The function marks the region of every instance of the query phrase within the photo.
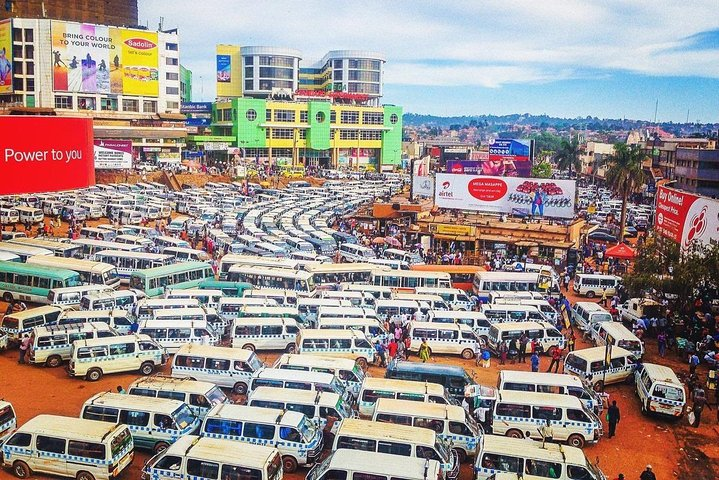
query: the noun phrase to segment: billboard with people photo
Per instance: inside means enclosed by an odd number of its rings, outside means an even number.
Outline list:
[[[0,21],[0,94],[8,94],[13,92],[13,76],[12,53],[12,21],[8,19]]]
[[[488,159],[482,162],[482,173],[485,175],[515,177],[527,177],[531,176],[531,171],[533,156],[532,140],[524,139],[509,139],[500,138],[490,141]]]

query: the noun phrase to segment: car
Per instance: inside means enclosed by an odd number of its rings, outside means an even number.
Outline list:
[[[589,234],[588,237],[589,240],[604,242],[611,243],[617,243],[618,241],[615,236],[610,234],[603,231],[594,231]]]
[[[624,237],[635,238],[638,236],[638,230],[635,228],[631,226],[626,226],[624,232]]]

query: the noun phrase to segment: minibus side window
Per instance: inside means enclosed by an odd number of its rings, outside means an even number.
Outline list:
[[[567,472],[570,479],[575,480],[590,480],[594,478],[584,467],[572,465],[568,465]]]
[[[63,439],[38,435],[36,439],[36,446],[39,451],[58,454],[65,454],[66,445],[66,441]]]
[[[504,390],[521,391],[530,392],[534,392],[535,388],[533,384],[526,384],[510,382],[506,382],[503,386]]]
[[[537,419],[550,420],[562,420],[562,411],[560,408],[535,406],[533,409],[533,418]]]
[[[121,344],[115,344],[109,346],[109,351],[111,356],[117,355],[121,355],[133,353],[135,350],[135,343],[123,343]]]
[[[531,459],[527,459],[526,464],[526,473],[530,475],[539,476],[552,479],[560,478],[562,467],[560,463],[536,460]]]
[[[219,471],[219,464],[205,461],[203,460],[188,459],[186,468],[188,476],[210,479],[217,479]]]
[[[562,394],[562,388],[558,386],[554,385],[538,385],[537,390],[537,392],[543,393]]]
[[[530,418],[531,414],[531,409],[529,405],[524,405],[505,403],[499,403],[496,408],[497,415],[504,416],[527,418]]]
[[[251,402],[251,406],[253,406],[265,408],[284,409],[285,408],[283,403],[282,402],[278,402],[258,400],[254,400]]]
[[[119,423],[124,424],[130,426],[147,426],[149,422],[150,414],[146,412],[135,411],[121,410],[119,417]]]
[[[450,433],[457,435],[473,436],[474,435],[464,423],[458,422],[454,422],[450,421],[449,425],[449,429]]]
[[[307,417],[312,418],[315,416],[315,408],[313,405],[309,405],[295,404],[288,403],[286,406],[287,410],[299,412],[305,414]]]
[[[582,399],[590,399],[590,395],[582,388],[576,387],[569,386],[571,387],[568,387],[568,394],[576,397]]]
[[[428,399],[430,403],[445,404],[447,404],[447,400],[443,397],[437,396],[429,396],[429,398]]]
[[[133,395],[143,396],[148,397],[156,397],[157,393],[157,391],[152,389],[142,388],[138,388],[134,387],[136,388],[131,388],[129,393]]]
[[[241,436],[243,424],[242,422],[229,420],[218,418],[208,418],[203,429],[206,433],[210,433],[234,436]]]
[[[504,454],[485,453],[485,454],[482,460],[482,468],[522,474],[523,464],[522,459]]]
[[[441,463],[442,459],[438,456],[433,447],[429,447],[418,445],[416,448],[416,457],[424,459],[436,460]]]
[[[394,398],[395,395],[391,392],[382,391],[368,390],[370,389],[364,391],[362,398],[363,401],[368,402],[374,403],[379,398]]]
[[[154,469],[161,470],[167,470],[176,471],[180,469],[182,462],[182,458],[177,456],[167,455],[159,460],[153,467]]]
[[[407,457],[411,456],[411,445],[385,441],[378,441],[378,446],[377,451],[380,453],[384,453],[403,456]]]
[[[610,368],[621,368],[625,366],[625,361],[624,357],[621,357],[617,358],[611,359],[610,364]]]
[[[184,402],[185,400],[185,394],[181,392],[180,392],[159,391],[157,395],[158,398],[164,398],[182,401]]]
[[[572,421],[583,422],[589,423],[590,421],[584,412],[580,410],[574,409],[567,409],[567,416],[568,420]]]
[[[414,421],[414,427],[427,428],[433,430],[438,433],[442,433],[444,429],[444,423],[442,420],[421,418],[417,417]]]
[[[101,444],[69,440],[68,445],[68,455],[89,458],[104,460],[106,456],[105,446]]]
[[[412,421],[411,417],[407,416],[391,414],[378,414],[375,420],[378,422],[391,423],[410,426],[412,425]]]
[[[205,363],[205,368],[215,370],[229,370],[230,364],[230,360],[222,359],[218,359],[208,358]]]
[[[591,372],[600,372],[604,370],[604,363],[603,359],[598,361],[592,362],[590,366],[591,370]]]
[[[274,438],[275,431],[275,427],[272,425],[267,425],[255,423],[246,422],[243,429],[243,433],[245,437],[263,439],[270,440]]]
[[[221,477],[224,480],[261,480],[262,476],[262,472],[260,470],[226,464],[222,466]],[[271,474],[267,478],[272,478]],[[271,472],[271,466],[269,471]]]
[[[24,447],[29,447],[31,443],[32,438],[31,434],[23,433],[17,433],[5,442],[5,445],[11,446]]]
[[[376,441],[374,440],[365,439],[348,437],[341,436],[338,441],[337,445],[337,449],[350,449],[355,450],[368,451],[372,452],[376,451]]]
[[[118,410],[114,408],[98,406],[94,405],[91,405],[86,407],[83,413],[82,418],[91,420],[104,421],[104,422],[117,423],[118,419]]]

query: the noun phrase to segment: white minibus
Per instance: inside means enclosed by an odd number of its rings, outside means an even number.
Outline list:
[[[19,344],[23,336],[30,333],[34,327],[55,323],[60,315],[64,311],[64,307],[54,306],[43,306],[27,310],[15,312],[8,315],[4,315],[0,322],[0,331],[7,335],[7,341],[12,344]]]
[[[610,313],[605,309],[596,303],[592,302],[576,302],[572,309],[572,319],[579,329],[586,330],[593,324],[601,322],[612,322],[613,319]]]
[[[455,310],[448,311],[438,310],[432,310],[428,312],[427,321],[435,323],[453,323],[465,325],[474,331],[481,340],[486,343],[491,323],[483,313],[479,312]]]
[[[253,318],[239,318],[234,320],[232,325],[231,342],[232,347],[245,349],[253,351],[260,350],[282,350],[289,353],[294,353],[296,348],[296,338],[299,328],[295,320],[290,318],[268,317],[257,317]]]
[[[171,255],[178,261],[184,262],[187,261],[210,262],[211,258],[208,253],[202,250],[193,249],[191,248],[170,246],[162,249],[163,255]]]
[[[213,383],[196,380],[188,377],[180,378],[168,377],[160,374],[149,377],[144,377],[134,381],[127,389],[129,394],[157,398],[166,398],[181,401],[187,404],[195,415],[201,418],[205,417],[210,408],[215,405],[233,403],[222,390]]]
[[[341,290],[350,292],[354,291],[368,293],[375,297],[378,301],[379,299],[388,300],[392,299],[393,295],[393,288],[388,286],[370,285],[349,283],[341,283]]]
[[[632,353],[620,347],[611,347],[610,365],[606,365],[605,360],[607,353],[607,347],[592,347],[567,353],[565,360],[564,367],[565,372],[576,375],[590,383],[597,390],[603,390],[604,385],[626,381],[633,381],[633,374],[638,362]]]
[[[499,375],[498,390],[509,390],[513,391],[560,394],[573,396],[581,400],[586,407],[598,414],[603,410],[604,405],[601,397],[594,391],[590,385],[574,375],[544,372],[529,372],[506,370],[502,370]]]
[[[174,298],[170,299],[166,298],[144,298],[136,303],[133,313],[137,318],[139,320],[143,320],[153,318],[155,311],[167,309],[195,308],[200,308],[200,301],[196,298]]]
[[[87,284],[103,285],[116,289],[120,287],[120,278],[116,266],[105,263],[92,261],[58,257],[38,256],[34,256],[27,259],[25,263],[59,269],[66,269],[79,273],[81,282]]]
[[[273,365],[274,368],[325,373],[330,373],[334,375],[344,382],[349,390],[356,399],[362,384],[366,376],[365,372],[352,360],[340,358],[324,357],[317,355],[305,355],[285,353],[278,358]]]
[[[383,258],[394,260],[398,260],[406,263],[410,265],[421,265],[425,264],[424,260],[419,253],[415,253],[393,248],[389,248],[383,251]]]
[[[118,332],[104,323],[96,322],[73,325],[47,325],[34,328],[28,350],[28,363],[44,365],[48,367],[59,367],[64,361],[70,360],[73,341],[96,338],[104,338],[118,336]]]
[[[436,294],[422,294],[401,292],[397,292],[393,297],[397,300],[407,300],[420,302],[422,304],[427,304],[432,310],[451,310],[450,306],[445,301],[442,297]]]
[[[463,324],[447,323],[425,322],[419,322],[415,321],[410,323],[409,335],[411,342],[409,349],[410,352],[418,352],[421,345],[426,341],[431,353],[460,355],[465,359],[470,359],[474,358],[478,343],[482,343],[472,329]]]
[[[332,373],[275,368],[266,368],[254,373],[250,386],[250,391],[263,386],[313,391],[317,392],[322,391],[330,391],[342,396],[345,401],[351,402],[353,398],[350,390],[348,386]]]
[[[669,367],[651,363],[642,363],[635,372],[635,379],[636,389],[641,405],[642,412],[646,414],[657,414],[669,416],[676,419],[683,415],[686,402],[686,397],[684,387],[673,370]]]
[[[334,451],[320,463],[314,466],[307,475],[306,480],[366,479],[371,480],[435,480],[445,480],[439,461],[420,458],[400,457],[394,454],[341,449]]]
[[[535,306],[548,320],[555,322],[557,321],[559,315],[557,311],[547,300],[531,299],[527,299],[515,297],[502,297],[495,299],[494,305],[500,306],[505,305]]]
[[[15,208],[19,215],[19,222],[24,224],[29,223],[33,224],[40,223],[44,222],[44,214],[42,210],[31,207],[19,206]]]
[[[355,318],[342,318],[324,317],[317,323],[316,328],[321,329],[349,329],[362,332],[373,344],[378,341],[383,342],[389,341],[390,333],[386,331],[383,324],[376,319],[372,318],[361,319]]]
[[[530,305],[507,304],[493,303],[495,304],[482,305],[479,310],[492,322],[521,322],[525,321],[544,322],[549,321],[539,310],[536,306]]]
[[[221,290],[215,289],[168,289],[165,294],[165,298],[170,299],[196,299],[199,301],[200,305],[211,308],[218,308],[220,301],[224,296]]]
[[[175,353],[183,345],[190,343],[209,345],[216,345],[220,342],[218,336],[206,320],[198,320],[194,318],[198,315],[194,311],[199,309],[181,309],[177,310],[167,310],[156,313],[161,314],[168,313],[172,316],[145,320],[141,322],[138,333],[149,336],[169,353]],[[177,312],[188,311],[188,317],[183,318],[182,314]]]
[[[343,300],[332,298],[307,298],[303,297],[298,299],[297,306],[299,314],[303,324],[308,325],[316,325],[318,311],[320,307],[325,307],[329,306],[336,307],[348,307],[352,306],[349,300]]]
[[[135,334],[114,337],[74,340],[67,372],[69,376],[82,377],[89,381],[98,381],[104,374],[111,373],[137,371],[144,375],[151,375],[156,368],[165,364],[168,358],[164,350],[148,336]]]
[[[591,325],[588,332],[592,340],[596,346],[601,346],[609,344],[623,348],[631,352],[637,358],[641,358],[644,353],[644,346],[642,341],[621,323],[617,322],[598,322]]]
[[[142,292],[133,290],[113,290],[109,291],[89,294],[82,297],[80,301],[80,306],[81,310],[103,310],[122,309],[129,310],[140,300],[145,297]]]
[[[48,300],[51,305],[60,305],[68,307],[75,307],[80,306],[82,297],[90,294],[106,292],[115,292],[112,288],[105,285],[81,285],[83,286],[54,288],[48,293]]]
[[[453,288],[415,287],[415,291],[417,294],[438,295],[450,306],[452,310],[469,311],[473,310],[475,305],[471,298],[461,289]]]
[[[279,306],[283,306],[296,307],[298,300],[297,292],[291,290],[267,288],[260,289],[252,289],[247,291],[244,296],[248,298],[262,298],[275,300]]]
[[[347,243],[343,243],[339,245],[338,252],[341,263],[352,262],[365,262],[369,259],[376,259],[375,251],[370,248],[362,245]]]
[[[523,332],[528,336],[530,342],[535,341],[547,355],[551,356],[556,348],[564,349],[565,345],[565,337],[551,324],[544,322],[508,322],[493,324],[490,328],[487,346],[493,353],[497,354],[500,342],[508,343],[513,339],[519,339]]]
[[[622,281],[621,277],[612,275],[592,274],[576,274],[573,284],[573,289],[576,294],[592,298],[603,295],[605,291],[608,296],[613,296],[616,292],[616,288]]]
[[[443,385],[435,383],[372,377],[366,376],[362,383],[358,397],[358,411],[361,416],[368,417],[372,415],[376,403],[379,398],[385,398],[427,403],[449,404],[458,405],[456,401],[450,397]]]
[[[59,325],[73,325],[91,322],[99,322],[104,323],[122,334],[129,334],[131,326],[133,322],[132,318],[126,310],[118,309],[110,309],[106,310],[83,310],[81,311],[67,310],[61,313],[55,323]]]
[[[332,357],[348,358],[355,361],[365,370],[375,357],[375,350],[369,340],[364,333],[353,330],[325,329],[302,329],[297,336],[297,353],[302,354],[308,354]]]
[[[427,312],[431,309],[428,304],[412,300],[399,300],[393,299],[391,300],[377,300],[376,305],[376,313],[378,318],[383,321],[387,320],[391,322],[396,322],[404,320],[408,321],[413,319],[422,320],[426,318]]]

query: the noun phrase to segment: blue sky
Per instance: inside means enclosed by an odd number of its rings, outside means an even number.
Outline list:
[[[386,55],[384,102],[403,106],[406,112],[452,115],[528,113],[568,117],[592,116],[654,120],[655,100],[659,100],[657,120],[685,122],[689,111],[689,121],[719,122],[719,19],[716,0],[594,0],[457,0],[445,2],[395,0],[351,2],[335,0],[266,0],[261,2],[238,0],[139,0],[141,22],[155,29],[162,15],[165,28],[179,27],[181,62],[194,72],[194,99],[214,100],[215,91],[215,44],[220,43],[293,47],[303,52],[303,65],[311,64],[331,49],[358,49],[378,51]]]

